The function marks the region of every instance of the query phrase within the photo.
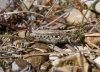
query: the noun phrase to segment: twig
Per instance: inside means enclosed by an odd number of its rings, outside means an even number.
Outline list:
[[[90,34],[84,34],[85,37],[97,37],[98,36],[99,38],[100,34],[100,33],[94,33]]]
[[[0,14],[4,13],[6,9],[8,9],[12,3],[9,3],[4,9],[3,8],[1,12],[0,10]]]
[[[93,31],[94,27],[92,27],[89,32],[90,33]],[[100,23],[96,21],[95,27],[96,26]]]
[[[45,18],[49,13],[49,11],[50,13],[53,7],[54,7],[58,0],[55,0],[54,4],[53,4],[49,10],[45,15],[43,19],[38,23],[41,24],[42,24],[42,23]]]
[[[35,54],[28,55],[30,54],[26,55],[16,55],[4,57],[0,57],[0,59],[5,58],[10,58],[23,57],[27,57],[34,56],[38,56],[49,55],[53,53],[58,54],[57,52],[53,52],[49,53],[45,53]]]
[[[83,53],[82,55],[81,51],[79,51],[80,56],[80,60],[81,64],[82,72],[84,72],[84,66],[83,57]]]
[[[67,44],[65,46],[67,47],[71,50],[75,52],[76,52],[75,48]]]
[[[55,45],[53,49],[58,52],[63,53],[63,54],[68,55],[68,53],[62,49],[56,46]],[[51,46],[50,48],[52,48]]]
[[[24,13],[26,12],[27,14],[27,11],[18,11],[16,12],[9,12],[1,14],[0,15],[0,16],[5,15],[13,14]],[[44,17],[44,16],[38,13],[32,11],[31,13],[30,11],[30,13],[38,15],[42,17]]]
[[[29,11],[29,10],[25,4],[22,0],[20,0],[22,4],[23,4],[27,11]]]
[[[2,48],[2,47],[9,39],[9,37],[7,37],[5,41],[4,40],[3,44],[0,45],[0,48]]]
[[[73,8],[70,8],[69,10],[57,18],[46,25],[43,27],[47,27],[56,21],[62,17],[67,14],[67,16],[68,16],[70,12]]]
[[[70,12],[73,8],[70,9],[66,12],[57,18],[46,25],[43,27],[46,27],[50,25],[62,17],[67,14],[68,16]]]

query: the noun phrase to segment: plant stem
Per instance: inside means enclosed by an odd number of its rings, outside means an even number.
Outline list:
[[[84,20],[85,17],[84,16],[86,16],[87,13],[90,9],[98,0],[95,1],[95,2],[91,4],[91,5],[86,11],[83,17],[81,22],[80,25],[80,36],[82,33],[82,28]]]

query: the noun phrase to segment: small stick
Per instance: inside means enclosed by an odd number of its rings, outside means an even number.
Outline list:
[[[53,48],[55,52],[56,51],[60,53],[64,53],[62,54],[67,55],[69,54],[64,50],[58,47],[59,46],[54,46],[54,48],[50,47],[52,50]]]
[[[6,9],[8,9],[12,3],[9,3],[4,9],[3,8],[1,12],[0,10],[0,14],[4,13]]]
[[[22,0],[20,0],[22,4],[23,4],[27,11],[29,11],[29,10],[26,5]]]
[[[9,40],[8,36],[5,41],[0,45],[0,48],[2,48],[2,46]]]
[[[70,9],[66,12],[52,21],[43,27],[47,27],[56,21],[61,18],[65,15],[67,14],[67,16],[68,16],[70,12],[73,8]]]
[[[83,53],[82,55],[81,51],[79,51],[80,56],[80,60],[81,64],[82,72],[84,72],[84,66],[83,57]]]
[[[76,49],[68,44],[64,45],[74,52],[76,52]]]
[[[54,7],[58,0],[55,0],[54,4],[53,4],[49,10],[44,17],[39,23],[40,25],[42,23],[45,18],[49,13],[49,11],[50,13],[53,7]]]
[[[95,37],[97,36],[100,37],[100,33],[95,33],[91,34],[84,34],[85,37],[92,37],[90,36]]]

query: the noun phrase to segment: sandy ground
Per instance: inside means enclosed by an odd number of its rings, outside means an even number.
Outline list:
[[[8,0],[0,0],[0,6],[1,8],[5,8],[6,4],[7,2],[8,4]]]

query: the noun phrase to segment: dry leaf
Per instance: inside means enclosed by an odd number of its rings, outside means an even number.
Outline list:
[[[78,54],[74,54],[74,55],[67,56],[62,58],[57,59],[52,62],[52,65],[58,67],[58,66],[62,66],[65,65],[63,64],[67,62],[66,61],[70,62],[68,61],[75,62],[77,61],[77,59],[76,55]]]
[[[57,72],[61,71],[62,72],[77,72],[78,71],[78,67],[77,66],[73,66],[65,65],[67,66],[59,67],[59,71]]]
[[[85,37],[84,41],[92,48],[94,48],[94,45],[92,44],[99,44],[100,42],[100,37]]]
[[[13,45],[17,47],[17,48],[21,48],[20,47],[21,40],[15,40],[13,43]]]
[[[26,31],[19,31],[18,34],[19,37],[24,38],[25,38],[25,37],[26,33],[25,35]]]
[[[40,64],[45,62],[49,60],[49,56],[47,55],[43,56],[32,56],[24,59],[27,59],[28,61],[32,66],[32,67],[37,69],[40,65]],[[31,54],[29,55],[35,54],[39,54],[43,52],[37,51],[33,51],[29,53]]]

